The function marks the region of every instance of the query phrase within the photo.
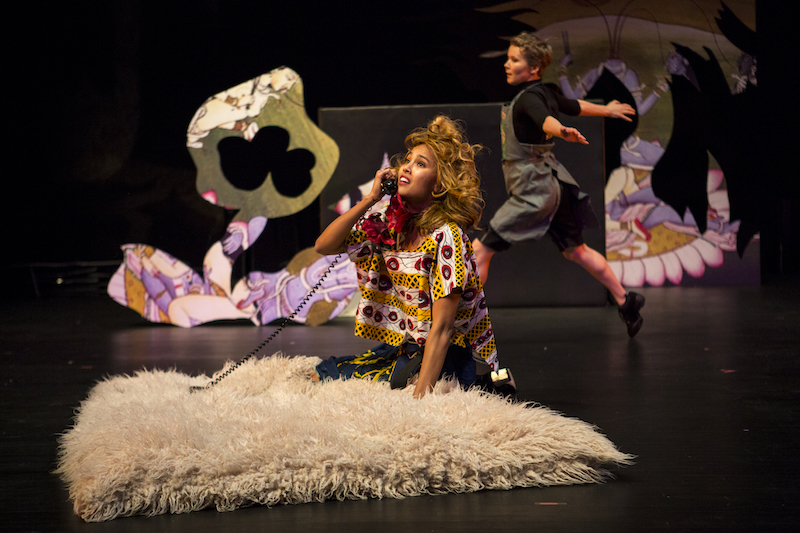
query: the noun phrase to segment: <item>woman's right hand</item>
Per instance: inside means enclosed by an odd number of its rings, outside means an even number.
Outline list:
[[[397,179],[397,171],[392,168],[386,168],[377,171],[375,177],[372,188],[369,195],[372,200],[376,202],[380,200],[384,195],[381,189],[382,182],[387,179]]]
[[[583,135],[580,131],[573,127],[561,127],[561,138],[568,142],[573,142],[583,144],[589,144],[587,139]]]

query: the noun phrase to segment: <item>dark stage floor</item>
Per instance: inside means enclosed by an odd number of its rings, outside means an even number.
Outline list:
[[[180,532],[275,531],[591,531],[793,531],[800,517],[798,438],[800,293],[793,285],[767,287],[646,289],[645,325],[636,340],[630,340],[612,307],[495,309],[492,314],[502,362],[514,370],[520,399],[532,400],[599,426],[622,451],[637,455],[636,464],[619,471],[616,479],[606,484],[430,496],[400,500],[352,501],[243,509],[226,514],[209,510],[182,515],[124,518],[101,524],[87,524],[73,514],[63,483],[51,473],[56,461],[57,434],[70,426],[73,412],[95,382],[107,374],[130,373],[144,367],[176,367],[182,372],[212,374],[227,358],[239,360],[274,329],[242,323],[205,326],[189,330],[150,324],[101,293],[61,295],[0,303],[2,342],[2,531]],[[353,338],[351,319],[341,318],[319,328],[289,326],[266,351],[325,356],[352,352],[374,343]]]

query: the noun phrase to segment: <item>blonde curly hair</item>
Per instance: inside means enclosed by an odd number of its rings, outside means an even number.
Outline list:
[[[414,130],[405,138],[405,146],[409,152],[415,147],[423,144],[429,147],[435,156],[437,171],[435,193],[433,203],[411,221],[422,234],[428,234],[448,222],[455,222],[465,233],[476,227],[480,220],[484,204],[480,187],[481,182],[474,161],[476,153],[483,148],[480,144],[473,145],[468,142],[461,124],[444,115],[438,115],[425,127]],[[394,156],[395,167],[399,167],[406,156]]]

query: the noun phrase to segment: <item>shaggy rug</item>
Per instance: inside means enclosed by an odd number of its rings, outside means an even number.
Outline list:
[[[60,437],[58,473],[67,485],[75,512],[89,523],[138,514],[182,513],[214,506],[221,512],[255,504],[272,505],[318,501],[413,496],[427,494],[599,482],[611,475],[604,467],[629,464],[633,456],[622,453],[592,426],[539,406],[509,401],[474,389],[464,390],[449,382],[439,382],[434,393],[415,401],[410,390],[392,390],[386,385],[357,380],[314,383],[307,376],[320,359],[312,357],[275,356],[250,360],[212,389],[191,393],[189,387],[207,384],[207,376],[192,377],[175,371],[141,371],[132,376],[113,376],[95,386],[80,407],[74,425]]]

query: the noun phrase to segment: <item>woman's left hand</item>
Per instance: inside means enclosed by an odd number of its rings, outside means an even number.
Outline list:
[[[631,105],[622,103],[616,100],[611,100],[606,106],[609,118],[617,118],[630,122],[633,120],[628,117],[636,114],[635,109]]]

